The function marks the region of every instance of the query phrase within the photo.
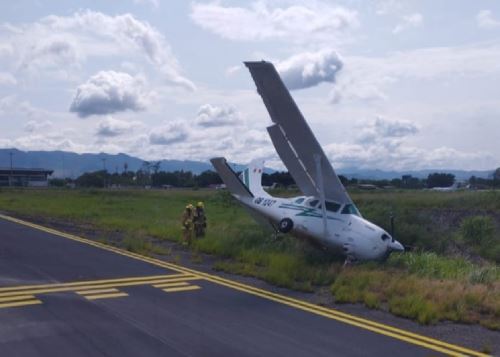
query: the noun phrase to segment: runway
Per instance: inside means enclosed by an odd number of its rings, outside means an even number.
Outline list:
[[[114,247],[5,216],[0,215],[0,350],[2,356],[387,356],[484,355],[475,351],[319,306],[178,265],[128,252]]]

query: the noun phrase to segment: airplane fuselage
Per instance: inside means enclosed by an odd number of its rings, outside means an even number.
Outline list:
[[[235,196],[246,208],[263,217],[278,230],[282,231],[281,227],[284,221],[293,223],[288,226],[289,232],[295,236],[308,238],[323,246],[340,252],[353,260],[378,260],[386,258],[389,252],[403,250],[403,247],[384,230],[360,216],[356,208],[352,205],[329,205],[331,210],[327,211],[326,228],[323,219],[322,208],[321,210],[319,198],[302,196],[290,198],[281,198],[264,195],[253,197],[241,197]],[[338,210],[333,211],[334,207]]]

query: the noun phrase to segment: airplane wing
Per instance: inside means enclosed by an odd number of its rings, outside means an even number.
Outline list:
[[[272,120],[276,124],[268,128],[273,143],[280,157],[301,190],[306,195],[320,196],[319,188],[322,180],[324,186],[325,198],[343,204],[352,203],[352,201],[308,125],[272,63],[262,61],[258,62],[244,62],[249,70]],[[320,158],[322,177],[318,177],[315,156]]]

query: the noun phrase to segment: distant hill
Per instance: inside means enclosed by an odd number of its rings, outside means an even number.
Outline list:
[[[10,167],[10,159],[9,152],[13,152],[13,166],[21,168],[42,168],[54,170],[53,177],[71,177],[75,178],[86,172],[102,170],[105,165],[108,172],[122,172],[126,163],[129,171],[136,171],[140,169],[144,160],[122,153],[118,154],[94,153],[79,154],[65,151],[22,151],[15,149],[0,149],[0,167]],[[426,178],[429,173],[438,172],[453,173],[459,181],[473,176],[485,178],[491,177],[493,170],[485,171],[474,171],[443,169],[433,169],[409,171],[388,171],[352,168],[338,169],[338,173],[350,178],[369,179],[386,179],[399,178],[403,175],[408,174],[418,178]],[[168,171],[185,170],[198,174],[206,170],[213,170],[212,165],[208,162],[184,160],[161,160],[160,170]],[[232,164],[234,170],[239,171],[243,169],[244,165]],[[274,170],[266,169],[271,174]]]
[[[93,153],[81,154],[63,151],[22,151],[15,149],[0,149],[0,167],[10,167],[10,161],[9,152],[13,151],[13,166],[21,168],[44,168],[54,170],[53,176],[58,177],[71,177],[75,178],[86,172],[101,170],[105,167],[110,172],[122,172],[126,163],[129,171],[136,171],[140,169],[144,160],[123,153],[117,154],[108,154],[104,153],[94,154]],[[160,169],[166,171],[174,171],[179,170],[190,171],[197,173],[212,169],[210,162],[171,160],[161,160]]]

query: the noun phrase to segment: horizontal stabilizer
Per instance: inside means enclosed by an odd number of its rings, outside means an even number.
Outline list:
[[[231,193],[240,197],[254,197],[247,186],[245,186],[228,164],[225,158],[220,157],[218,158],[214,158],[210,160],[215,169],[228,189]]]

